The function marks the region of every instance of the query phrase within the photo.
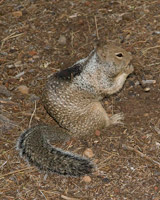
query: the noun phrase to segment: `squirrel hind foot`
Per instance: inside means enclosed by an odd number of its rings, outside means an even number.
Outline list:
[[[115,114],[109,119],[111,120],[111,124],[119,124],[123,125],[124,123],[120,120],[124,120],[124,114],[122,113],[117,113],[119,114]]]

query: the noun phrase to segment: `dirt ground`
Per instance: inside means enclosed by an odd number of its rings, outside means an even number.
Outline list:
[[[160,195],[160,1],[152,0],[119,0],[115,1],[109,0],[70,0],[22,0],[0,0],[0,199],[5,200],[26,200],[33,199],[58,200],[62,199],[71,200],[160,200]],[[109,114],[123,112],[125,117],[124,125],[110,127],[100,133],[77,140],[65,148],[81,154],[88,148],[92,150],[94,154],[93,160],[97,165],[97,172],[86,178],[61,177],[53,174],[46,175],[40,172],[34,167],[30,166],[20,158],[15,148],[16,142],[21,132],[31,126],[42,123],[55,124],[54,120],[48,116],[40,101],[41,92],[47,78],[51,74],[57,71],[68,67],[78,60],[88,55],[100,38],[101,42],[113,41],[132,53],[135,72],[128,78],[122,91],[104,100],[104,106]]]

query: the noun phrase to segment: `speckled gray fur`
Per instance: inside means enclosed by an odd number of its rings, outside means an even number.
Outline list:
[[[121,123],[122,115],[118,114],[109,117],[100,102],[105,96],[113,94],[119,91],[123,86],[128,75],[133,72],[133,66],[129,64],[132,56],[122,48],[109,44],[111,45],[103,45],[92,51],[88,57],[77,62],[72,67],[52,75],[48,80],[43,92],[42,99],[44,106],[49,114],[55,119],[62,128],[59,127],[53,128],[46,126],[37,126],[32,128],[21,134],[20,138],[17,145],[21,155],[29,161],[29,163],[36,165],[40,169],[64,175],[79,176],[93,172],[93,164],[87,159],[62,150],[54,147],[49,144],[49,140],[50,138],[58,141],[61,134],[61,140],[68,137],[69,134],[76,136],[92,134],[95,130],[99,129],[99,130],[112,124],[116,124]]]

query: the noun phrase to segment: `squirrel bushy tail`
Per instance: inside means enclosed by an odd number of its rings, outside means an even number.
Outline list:
[[[24,158],[31,164],[33,164],[37,166],[40,170],[46,171],[68,176],[80,176],[91,173],[94,167],[92,163],[89,159],[80,156],[60,149],[53,146],[49,143],[49,140],[55,141],[60,140],[58,141],[65,140],[69,136],[67,132],[63,129],[58,127],[53,127],[45,125],[38,125],[27,130],[23,133],[21,135],[17,143],[17,148],[20,152],[20,155]]]

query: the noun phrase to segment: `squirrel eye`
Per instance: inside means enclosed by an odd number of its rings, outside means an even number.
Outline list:
[[[115,55],[120,58],[124,57],[123,56],[123,54],[121,53],[116,53]]]

